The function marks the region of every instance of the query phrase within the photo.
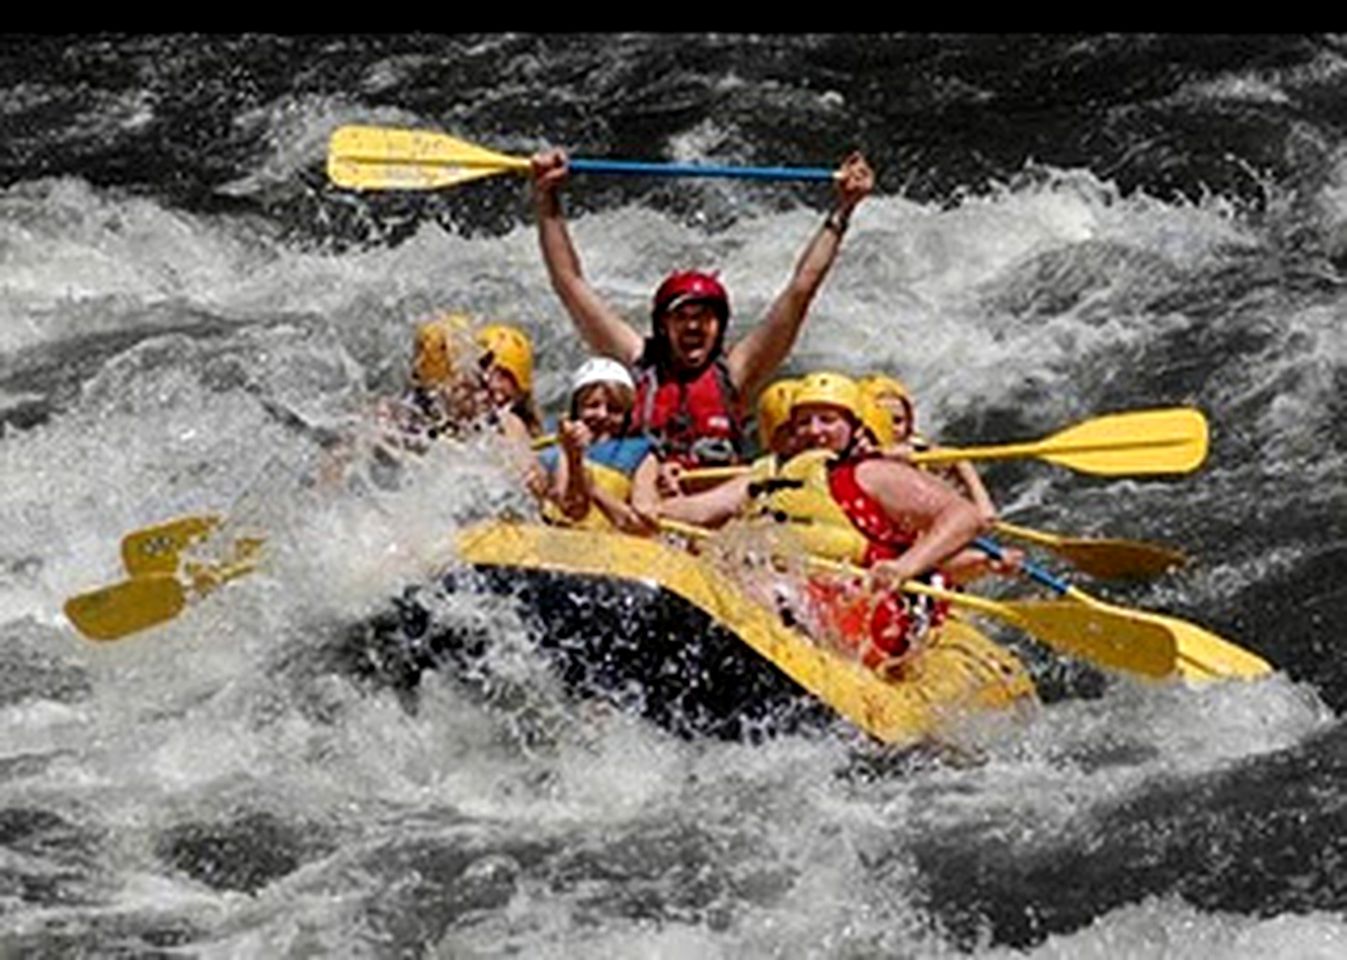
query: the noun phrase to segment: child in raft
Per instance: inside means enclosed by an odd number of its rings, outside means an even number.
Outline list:
[[[528,444],[542,433],[541,422],[532,391],[533,351],[531,338],[520,327],[502,324],[489,324],[477,332],[475,340],[481,351],[478,362],[492,406],[492,416],[506,438]]]
[[[891,423],[893,442],[884,446],[883,455],[907,460],[912,453],[933,449],[934,444],[915,430],[915,404],[910,392],[900,380],[886,374],[874,373],[857,380],[864,393],[887,414]],[[997,509],[976,470],[968,460],[959,460],[947,465],[934,465],[925,469],[949,483],[961,494],[973,503],[986,524],[991,525],[997,520]]]
[[[751,594],[775,605],[786,622],[857,655],[867,666],[898,672],[945,613],[942,606],[910,598],[896,586],[911,579],[945,574],[945,568],[980,531],[980,521],[972,505],[940,482],[905,463],[877,456],[874,449],[892,443],[891,427],[876,404],[866,398],[854,381],[842,374],[821,372],[803,376],[789,393],[785,431],[771,438],[790,455],[765,479],[746,474],[705,493],[665,500],[660,505],[662,515],[701,526],[717,526],[744,512],[774,522],[756,525],[771,555],[806,558],[797,574],[784,578],[768,570],[748,587]],[[852,565],[853,573],[816,569],[827,561]],[[858,577],[860,568],[868,568],[873,578]]]
[[[550,521],[589,529],[616,528],[624,532],[645,535],[653,533],[658,494],[656,489],[659,464],[652,442],[645,436],[626,436],[635,396],[634,382],[626,367],[612,359],[600,357],[587,360],[573,374],[568,415],[559,426],[556,445],[545,449],[537,458],[547,477],[542,487],[544,516]]]
[[[889,422],[890,435],[878,443],[880,455],[895,459],[908,460],[912,454],[936,448],[931,441],[917,432],[915,403],[909,390],[897,378],[881,373],[872,373],[856,381],[867,399],[882,410]],[[986,530],[991,530],[998,518],[998,511],[975,468],[967,459],[951,463],[926,466],[921,468],[947,483],[976,507]],[[1002,559],[993,559],[976,550],[969,550],[950,564],[957,582],[968,582],[985,573],[1009,574],[1017,570],[1024,556],[1023,551],[1004,546]]]

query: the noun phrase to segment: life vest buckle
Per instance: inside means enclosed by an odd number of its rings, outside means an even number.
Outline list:
[[[747,493],[752,498],[757,498],[766,495],[770,495],[779,491],[801,489],[805,486],[805,481],[798,479],[774,477],[749,483]]]
[[[689,452],[701,464],[709,466],[734,464],[738,459],[737,451],[732,441],[724,437],[700,437],[691,444]]]

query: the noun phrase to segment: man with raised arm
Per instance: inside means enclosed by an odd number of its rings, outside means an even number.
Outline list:
[[[786,286],[773,301],[762,323],[737,342],[724,345],[730,310],[728,294],[714,274],[696,271],[672,272],[654,293],[651,337],[644,337],[603,300],[585,278],[561,208],[558,190],[569,174],[565,151],[549,150],[532,157],[540,246],[553,286],[590,349],[633,367],[637,387],[631,430],[650,437],[661,460],[687,467],[740,463],[746,454],[744,423],[747,398],[773,374],[793,347],[809,305],[834,261],[855,206],[873,190],[874,174],[860,152],[848,156],[837,173],[837,204],[804,249]]]

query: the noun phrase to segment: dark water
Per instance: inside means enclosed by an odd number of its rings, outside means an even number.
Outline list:
[[[1343,136],[1347,51],[1340,36],[807,36],[804,35],[8,36],[0,40],[0,526],[0,948],[20,955],[873,956],[950,954],[1336,956],[1343,952],[1343,736],[1347,430],[1347,158]],[[541,399],[554,405],[580,352],[538,262],[525,186],[505,176],[433,193],[353,195],[325,182],[326,136],[347,121],[439,129],[511,154],[553,143],[590,157],[828,167],[859,146],[879,173],[788,366],[894,371],[917,390],[921,426],[954,443],[1026,439],[1103,411],[1191,402],[1209,415],[1213,451],[1201,473],[1173,480],[1101,480],[1018,461],[984,471],[1009,519],[1054,530],[1166,541],[1193,555],[1194,566],[1150,585],[1082,584],[1094,593],[1193,620],[1258,652],[1279,669],[1269,682],[1187,691],[1103,678],[1025,647],[1049,703],[1030,721],[973,729],[951,755],[889,757],[837,728],[750,745],[683,741],[631,716],[567,700],[536,656],[518,614],[497,597],[452,596],[435,615],[496,641],[491,682],[428,674],[411,703],[330,655],[335,640],[444,558],[447,531],[524,499],[504,487],[499,454],[486,441],[438,452],[396,485],[367,484],[343,495],[311,482],[328,433],[356,426],[376,395],[400,384],[413,323],[444,305],[521,322],[536,335]],[[639,319],[653,281],[679,264],[722,267],[743,324],[762,312],[829,200],[818,186],[577,177],[566,194],[586,270],[619,308]],[[57,612],[64,597],[117,577],[116,541],[128,529],[201,510],[219,510],[269,532],[273,565],[152,635],[98,648],[80,640]]]

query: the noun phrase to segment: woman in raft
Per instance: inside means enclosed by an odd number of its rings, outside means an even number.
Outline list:
[[[669,498],[659,503],[660,516],[705,526],[717,526],[751,507],[782,523],[793,544],[813,557],[868,568],[874,589],[852,576],[814,572],[807,573],[803,600],[792,604],[791,617],[805,622],[811,629],[857,648],[860,657],[869,667],[898,666],[928,629],[944,616],[943,606],[912,602],[900,588],[904,582],[923,577],[956,582],[972,572],[967,563],[976,557],[979,574],[987,569],[979,554],[964,549],[984,528],[977,509],[942,482],[908,464],[877,455],[876,449],[891,442],[891,432],[855,382],[842,374],[824,372],[802,377],[790,393],[789,444],[798,449],[768,480],[748,474],[700,494]]]
[[[655,529],[649,517],[656,513],[658,463],[651,440],[644,436],[627,436],[635,393],[632,377],[625,366],[607,357],[587,360],[573,374],[568,416],[559,424],[557,445],[544,450],[538,458],[547,478],[534,489],[542,493],[544,517],[550,521],[587,528],[615,528],[629,533],[650,534]]]

